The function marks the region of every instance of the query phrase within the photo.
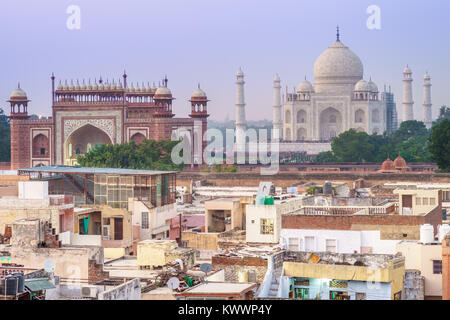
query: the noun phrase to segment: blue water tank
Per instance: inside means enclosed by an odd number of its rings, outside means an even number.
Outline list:
[[[17,292],[20,293],[24,291],[24,274],[22,273],[14,273],[13,276],[15,276],[18,280],[18,288]]]
[[[18,282],[18,278],[13,276],[9,276],[5,278],[3,278],[0,282],[0,295],[11,295],[15,296],[17,294]]]

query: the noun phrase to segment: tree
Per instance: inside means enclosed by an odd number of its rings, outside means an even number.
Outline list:
[[[450,108],[449,108],[445,105],[441,107],[440,110],[438,119],[434,122],[433,121],[433,125],[435,125],[439,124],[442,120],[446,119],[450,121]]]
[[[440,123],[432,127],[432,131],[431,135],[429,139],[429,149],[431,153],[432,158],[443,172],[450,172],[450,121],[447,119],[443,119]]]
[[[414,121],[406,121],[402,122],[398,130],[393,133],[391,137],[392,141],[393,144],[396,145],[405,141],[414,136],[418,136],[423,135],[428,136],[429,133],[424,123],[420,121],[412,120]]]
[[[157,170],[174,171],[181,170],[183,166],[174,164],[171,159],[171,151],[180,141],[162,140],[157,141],[151,140],[144,140],[138,147],[133,140],[123,144],[109,145],[105,144],[96,146],[87,153],[77,158],[78,163],[82,166],[90,167],[111,168],[145,169],[146,170]]]
[[[11,154],[10,155],[11,150],[10,131],[10,121],[7,115],[5,115],[4,110],[0,108],[0,162],[10,162]]]
[[[328,163],[339,162],[339,161],[335,156],[332,151],[327,151],[329,152],[322,152],[317,155],[314,160],[315,162],[324,163]]]
[[[332,145],[333,154],[342,162],[365,162],[373,160],[373,156],[374,146],[371,142],[370,136],[364,132],[358,132],[353,129],[351,129],[343,133],[333,140]]]

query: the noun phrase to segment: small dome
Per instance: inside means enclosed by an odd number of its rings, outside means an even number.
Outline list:
[[[206,97],[206,93],[199,87],[193,92],[192,97],[193,98],[202,98]]]
[[[397,170],[395,168],[394,162],[391,160],[390,159],[388,155],[387,161],[386,159],[382,164],[381,171],[393,171]]]
[[[244,75],[243,71],[240,69],[239,70],[236,75],[238,77],[243,77]]]
[[[313,87],[311,83],[305,79],[305,80],[301,82],[297,89],[297,92],[312,92],[314,91]]]
[[[274,82],[280,82],[280,78],[278,74],[277,74],[274,79]]]
[[[73,86],[73,81],[70,82],[72,83],[68,86],[68,90],[74,90],[75,88],[74,84]]]
[[[80,90],[81,88],[78,81],[77,80],[77,84],[74,86],[74,90]]]
[[[98,86],[97,83],[95,83],[92,85],[92,89],[94,90],[98,90]]]
[[[429,74],[428,75],[428,71],[424,76],[424,80],[431,80],[431,78]]]
[[[27,99],[27,95],[26,92],[21,89],[19,84],[17,89],[12,92],[10,98],[13,99]]]
[[[368,83],[369,88],[370,86],[370,92],[374,93],[378,93],[378,88],[376,84],[371,80]]]
[[[403,72],[405,74],[412,74],[412,72],[408,65],[407,65]]]
[[[57,88],[57,90],[63,90],[63,85],[60,83],[62,82],[60,82]]]
[[[400,170],[408,168],[407,167],[407,165],[405,159],[401,157],[400,153],[399,155],[394,161],[394,165],[396,169],[400,169]]]
[[[367,92],[371,91],[371,88],[368,82],[364,80],[359,80],[355,86],[354,91],[361,92]]]
[[[166,87],[160,87],[156,90],[155,95],[171,95],[171,90]]]
[[[81,90],[86,90],[87,89],[87,85],[85,83],[83,79],[83,82],[80,87]]]

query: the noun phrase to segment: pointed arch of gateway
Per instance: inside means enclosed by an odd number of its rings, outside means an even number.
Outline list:
[[[329,107],[321,112],[320,117],[320,140],[330,140],[338,136],[342,131],[342,121],[343,121],[341,113],[335,108]]]
[[[91,149],[97,145],[106,144],[112,144],[111,140],[107,133],[100,129],[90,124],[85,124],[85,125],[75,130],[68,138],[65,143],[64,153],[65,163],[69,165],[75,165],[77,164],[76,160],[78,156],[87,153]]]
[[[130,141],[133,141],[137,144],[135,145],[140,145],[146,138],[142,133],[138,132],[138,133],[133,134],[130,139]]]

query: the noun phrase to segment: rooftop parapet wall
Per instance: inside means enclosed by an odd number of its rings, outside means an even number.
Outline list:
[[[398,276],[393,272],[405,274],[405,257],[389,255],[334,254],[326,253],[315,253],[321,260],[317,263],[310,263],[309,260],[312,254],[308,252],[288,252],[283,264],[285,276],[294,277],[320,278],[342,280],[362,281],[383,282],[387,283],[392,281]]]

